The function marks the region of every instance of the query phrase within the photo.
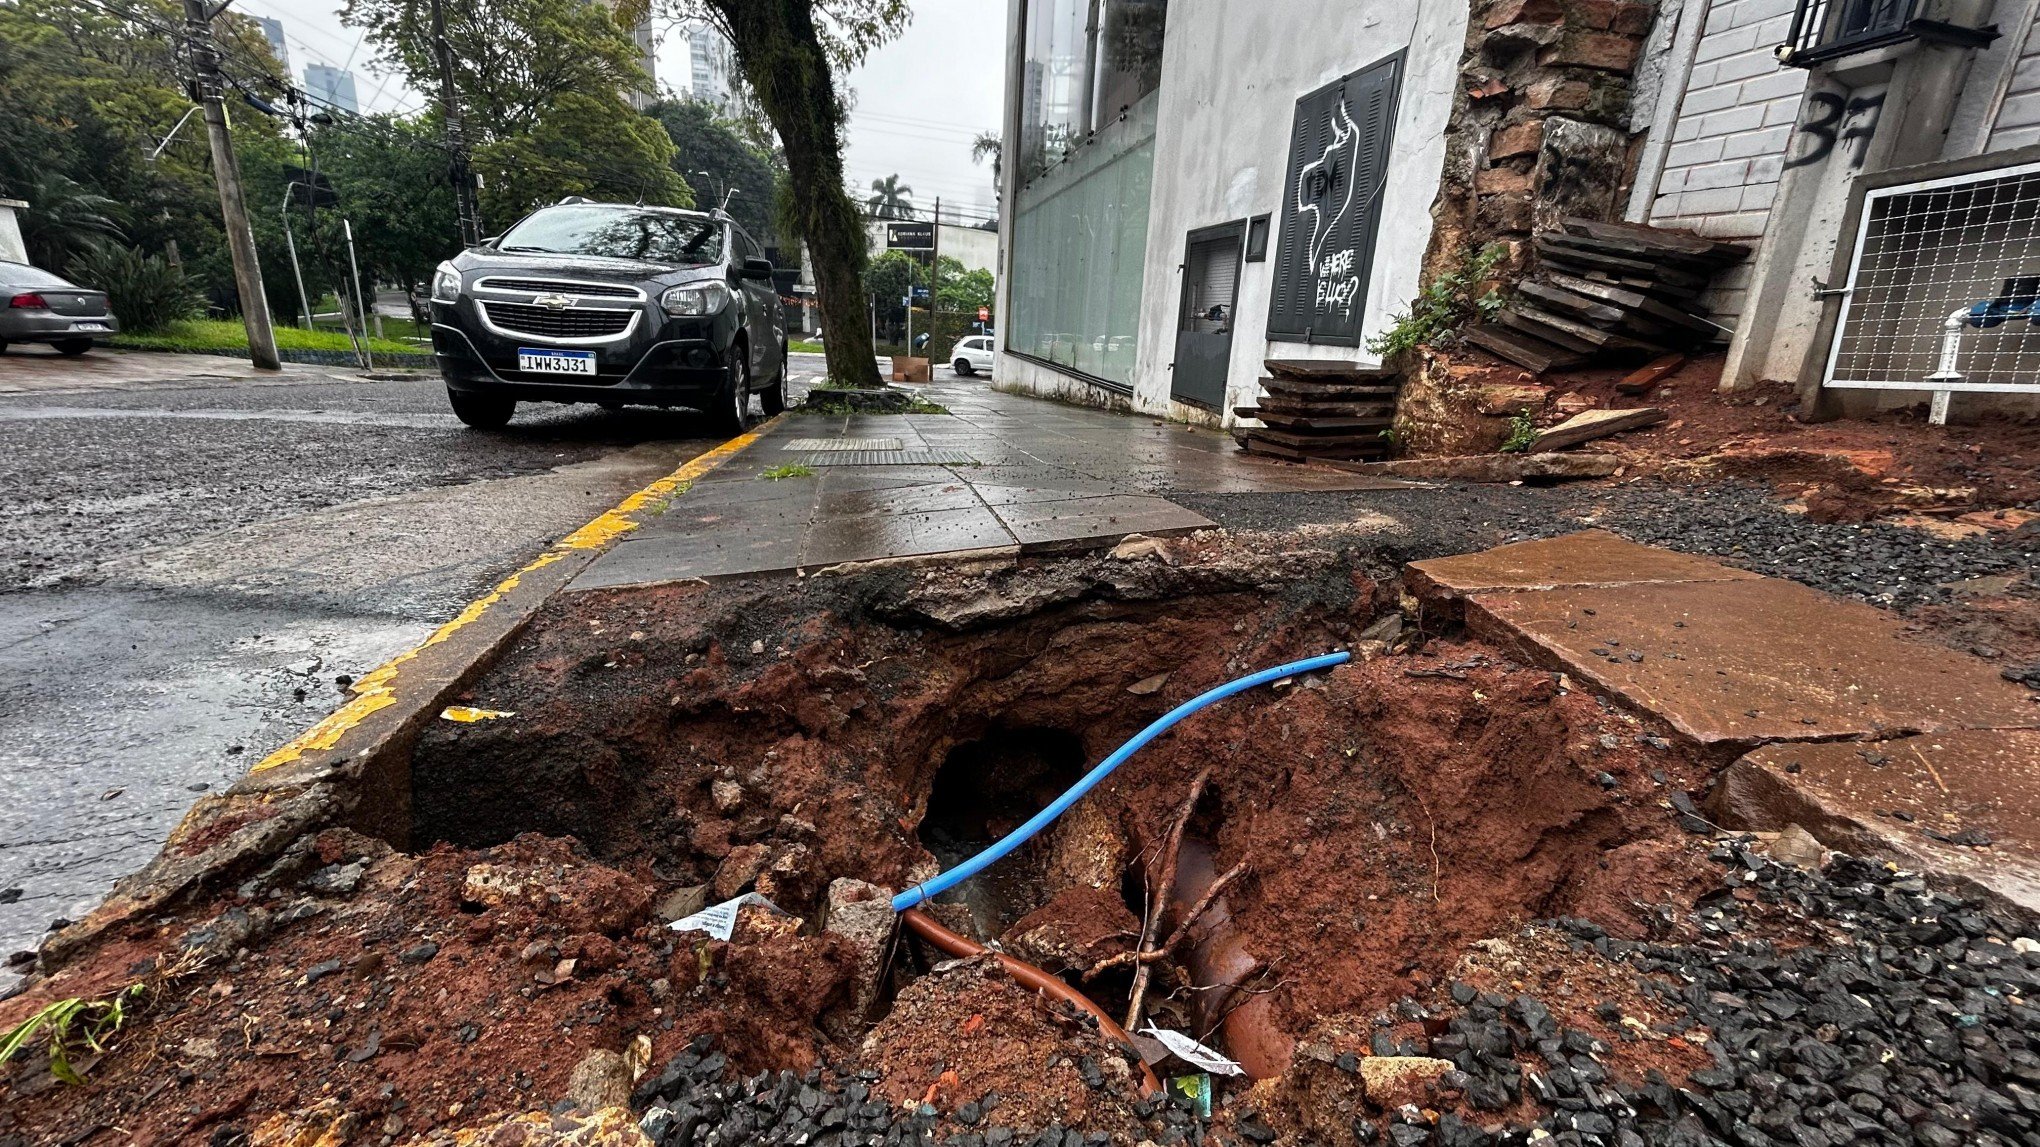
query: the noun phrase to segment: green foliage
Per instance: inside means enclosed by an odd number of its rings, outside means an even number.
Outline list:
[[[131,247],[107,246],[85,252],[72,260],[66,273],[74,282],[107,292],[112,310],[124,331],[143,333],[160,330],[174,322],[196,317],[202,305],[181,269],[171,265],[162,256],[146,256]]]
[[[995,281],[991,271],[979,268],[965,269],[959,261],[943,255],[938,261],[939,274],[935,294],[939,310],[974,313],[980,307],[993,306]]]
[[[870,259],[864,271],[863,282],[866,293],[876,296],[881,312],[897,312],[900,308],[899,300],[908,296],[910,288],[926,285],[928,268],[915,255],[899,250],[887,250]]]
[[[677,207],[694,206],[694,192],[674,168],[675,145],[658,121],[631,110],[616,93],[569,92],[558,95],[528,131],[494,141],[473,150],[473,166],[486,177],[481,197],[485,217],[502,227],[534,208],[573,195]]]
[[[652,88],[629,28],[607,4],[576,0],[444,0],[446,33],[454,63],[454,82],[472,144],[485,144],[531,132],[547,119],[558,99],[571,93],[600,100]],[[401,71],[417,91],[432,93],[439,89],[439,71],[433,49],[430,5],[422,0],[349,0],[342,12],[343,22],[364,29],[384,61]]]
[[[77,1087],[85,1081],[70,1059],[81,1049],[95,1055],[105,1053],[105,1040],[120,1029],[127,1019],[130,1001],[140,998],[145,986],[136,982],[104,1000],[67,999],[53,1002],[31,1015],[19,1025],[0,1036],[0,1063],[6,1063],[38,1040],[46,1046],[48,1070],[61,1082]]]
[[[315,130],[310,144],[321,172],[329,177],[339,197],[338,209],[317,212],[319,232],[308,244],[302,209],[295,214],[301,253],[345,259],[340,218],[352,220],[356,252],[364,276],[407,285],[428,280],[437,263],[455,253],[459,246],[453,190],[447,179],[447,162],[436,121],[378,114]],[[295,286],[291,287],[290,306],[278,312],[287,316],[296,312]],[[269,272],[279,278],[290,275],[287,263]],[[280,202],[281,183],[274,190]]]
[[[244,352],[247,348],[245,329],[239,321],[205,320],[175,321],[159,331],[144,333],[124,331],[108,340],[113,345],[130,349],[198,353]],[[280,350],[351,352],[354,345],[343,332],[322,329],[310,330],[292,326],[277,325],[274,333]],[[421,347],[387,339],[369,338],[370,350],[376,354],[420,353]]]
[[[1522,411],[1510,419],[1510,433],[1499,449],[1504,452],[1524,452],[1537,437],[1538,431],[1533,415],[1528,411]]]
[[[709,206],[721,203],[725,193],[733,188],[737,193],[729,202],[728,212],[759,241],[771,246],[776,233],[775,198],[784,163],[777,157],[752,145],[734,122],[719,118],[713,106],[687,98],[657,103],[646,111],[663,126],[677,150],[672,163],[694,188],[697,202]]]
[[[28,202],[30,207],[19,215],[22,237],[31,263],[49,269],[65,267],[77,257],[103,248],[107,243],[121,239],[124,233],[113,217],[119,209],[113,198],[90,191],[59,171],[45,170],[33,173],[11,196]]]
[[[1423,346],[1442,344],[1454,336],[1461,325],[1474,319],[1488,319],[1499,309],[1503,301],[1498,291],[1490,290],[1476,297],[1474,293],[1506,255],[1506,250],[1497,243],[1478,251],[1464,251],[1456,267],[1439,275],[1420,292],[1407,311],[1397,315],[1391,327],[1366,343],[1367,349],[1387,361]]]
[[[822,343],[796,339],[790,339],[788,345],[789,353],[825,354],[825,349]]]
[[[814,476],[814,470],[809,466],[798,464],[783,464],[763,470],[758,478],[774,481],[795,478],[809,478]]]

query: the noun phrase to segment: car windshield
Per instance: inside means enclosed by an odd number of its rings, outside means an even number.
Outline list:
[[[0,284],[11,286],[33,288],[70,288],[75,285],[56,275],[31,265],[9,262],[0,264]]]
[[[497,249],[510,252],[538,252],[620,258],[671,264],[711,264],[722,257],[722,226],[710,219],[667,212],[601,205],[575,205],[544,209],[529,216],[501,238]]]

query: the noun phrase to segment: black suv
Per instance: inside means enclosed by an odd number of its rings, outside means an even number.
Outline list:
[[[456,416],[470,427],[497,428],[510,421],[519,400],[596,403],[612,409],[628,404],[692,407],[709,412],[725,432],[738,433],[750,423],[750,395],[758,393],[767,414],[778,414],[786,405],[786,325],[771,266],[756,241],[724,213],[569,200],[535,211],[507,231],[439,266],[430,288],[434,351]]]

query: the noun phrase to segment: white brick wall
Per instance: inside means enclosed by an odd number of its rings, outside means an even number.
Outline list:
[[[1689,228],[1719,239],[1755,239],[1763,233],[1806,82],[1805,71],[1779,67],[1773,50],[1787,35],[1795,0],[1712,0],[1680,105],[1650,216],[1652,223]],[[1743,286],[1729,275],[1711,298],[1719,313],[1732,313],[1740,304]]]
[[[2040,142],[2040,21],[2035,21],[2018,60],[2003,104],[1988,140],[1986,151],[1998,151]]]

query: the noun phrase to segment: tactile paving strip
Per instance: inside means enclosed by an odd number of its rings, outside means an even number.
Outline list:
[[[972,464],[975,460],[966,452],[959,450],[827,450],[795,453],[790,452],[783,456],[785,463],[812,467],[835,466],[935,465]]]
[[[788,440],[781,449],[788,452],[805,451],[896,451],[903,448],[903,442],[901,438],[888,437],[884,438],[803,438]]]

